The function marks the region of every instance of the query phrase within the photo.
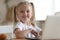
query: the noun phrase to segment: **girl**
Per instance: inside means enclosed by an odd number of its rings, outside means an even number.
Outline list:
[[[28,1],[24,2],[20,2],[15,8],[14,11],[15,19],[15,23],[16,23],[14,31],[16,38],[19,38],[17,39],[22,38],[33,38],[37,37],[41,35],[41,29],[36,26],[35,21],[34,6],[33,3],[27,2]]]

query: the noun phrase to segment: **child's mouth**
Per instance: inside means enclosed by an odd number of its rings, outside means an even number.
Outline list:
[[[22,16],[22,18],[29,18],[26,16]]]

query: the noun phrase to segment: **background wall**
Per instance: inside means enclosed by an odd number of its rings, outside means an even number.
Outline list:
[[[7,8],[6,7],[5,0],[0,0],[0,23],[2,23],[6,18]]]
[[[7,0],[0,0],[0,24],[4,24],[3,25],[8,23],[6,22],[12,22],[13,20],[13,13],[12,10],[13,12],[13,7],[11,6],[10,8],[8,4],[9,1]]]

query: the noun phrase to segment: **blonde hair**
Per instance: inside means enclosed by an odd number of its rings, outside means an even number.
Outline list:
[[[15,23],[18,22],[16,15],[16,9],[22,4],[31,4],[32,8],[32,15],[33,15],[30,20],[31,23],[34,27],[35,25],[35,14],[34,7],[33,3],[25,2],[20,2],[14,9],[14,15]]]

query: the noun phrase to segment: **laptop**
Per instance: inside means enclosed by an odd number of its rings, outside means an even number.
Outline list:
[[[42,39],[60,39],[60,16],[48,16],[45,23],[45,27],[43,29]]]

